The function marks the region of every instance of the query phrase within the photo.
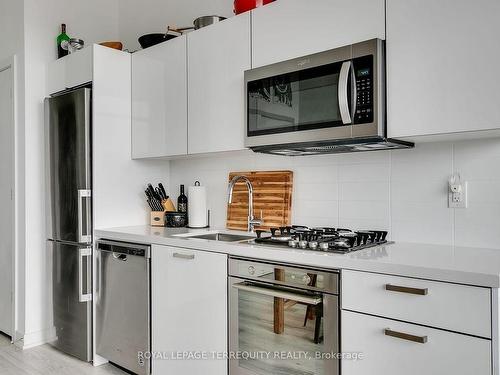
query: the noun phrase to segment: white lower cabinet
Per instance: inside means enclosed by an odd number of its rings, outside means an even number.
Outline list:
[[[226,375],[228,370],[227,359],[212,359],[212,353],[224,353],[227,349],[227,255],[163,246],[153,246],[152,251],[152,349],[154,356],[152,367],[152,375],[163,375],[167,374],[184,375],[202,374],[207,375]],[[190,355],[206,355],[209,359],[190,359]]]
[[[345,359],[341,361],[342,375],[442,375],[446,374],[461,375],[492,375],[491,346],[491,341],[489,340],[432,328],[347,311],[343,311],[341,315],[342,329],[342,353],[362,352],[362,359],[354,360]]]
[[[348,270],[342,270],[342,308],[348,310],[355,311],[448,330],[491,339],[491,289],[479,287],[388,275]]]

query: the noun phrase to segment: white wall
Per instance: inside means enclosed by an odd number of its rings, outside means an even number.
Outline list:
[[[117,0],[89,0],[83,1],[43,0],[25,0],[25,12],[24,16],[25,36],[25,148],[26,168],[25,172],[26,188],[25,202],[26,206],[25,265],[25,302],[26,308],[24,346],[30,346],[46,340],[50,330],[50,315],[48,299],[51,283],[45,247],[44,178],[44,127],[43,100],[47,95],[46,85],[47,67],[50,62],[56,59],[56,49],[55,38],[59,33],[60,23],[68,23],[68,35],[81,37],[88,44],[105,40],[115,40],[118,36]]]
[[[15,157],[16,171],[15,181],[16,189],[15,193],[16,219],[15,237],[17,253],[16,288],[24,291],[24,251],[20,251],[24,248],[24,201],[22,198],[24,194],[24,78],[24,29],[23,25],[24,11],[24,5],[23,1],[15,0],[2,0],[0,3],[0,63],[12,58],[15,54],[16,61],[15,94],[15,121],[16,153]],[[16,303],[17,317],[15,317],[15,331],[24,332],[24,319],[18,319],[24,316],[24,299],[16,299]]]
[[[350,227],[360,229],[387,229],[394,241],[499,248],[500,234],[498,227],[500,220],[500,139],[451,143],[436,143],[418,144],[416,149],[352,154],[313,156],[291,158],[242,152],[235,154],[225,154],[204,158],[171,161],[171,185],[177,197],[179,184],[192,185],[196,179],[208,187],[209,207],[212,211],[212,227],[224,227],[226,216],[226,194],[229,171],[270,170],[294,170],[293,223],[316,226]],[[447,204],[447,180],[454,171],[458,171],[469,184],[469,209],[448,209]]]
[[[168,26],[184,27],[188,26],[192,26],[194,19],[200,16],[207,15],[218,15],[228,17],[233,16],[233,0],[123,0],[119,0],[119,33],[120,39],[131,52],[141,48],[137,40],[141,35],[158,32],[165,32]]]

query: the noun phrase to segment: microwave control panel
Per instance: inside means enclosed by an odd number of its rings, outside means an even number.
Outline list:
[[[357,92],[356,103],[356,111],[354,115],[354,123],[357,124],[369,123],[373,122],[374,115],[373,88],[373,56],[367,56],[355,59],[353,62],[354,68],[354,72],[356,80],[356,88]]]

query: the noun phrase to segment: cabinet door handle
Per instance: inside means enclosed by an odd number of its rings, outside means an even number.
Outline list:
[[[428,289],[426,288],[417,288],[401,286],[389,284],[386,284],[385,287],[386,290],[389,291],[404,293],[418,295],[427,295],[428,293]]]
[[[182,259],[191,260],[195,259],[195,255],[193,254],[187,254],[177,253],[173,253],[173,257]]]
[[[427,341],[427,336],[419,336],[401,332],[390,330],[392,329],[385,329],[384,332],[385,335],[388,336],[405,340],[418,343],[425,344]]]

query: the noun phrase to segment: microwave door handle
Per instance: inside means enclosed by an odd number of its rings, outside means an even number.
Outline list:
[[[349,106],[348,88],[349,78],[352,71],[352,61],[347,61],[342,64],[340,73],[339,77],[338,94],[339,105],[342,123],[347,125],[352,123],[352,119]]]
[[[351,105],[352,111],[351,109],[352,118],[352,122],[354,125],[357,106],[357,84],[354,67],[351,61]]]

